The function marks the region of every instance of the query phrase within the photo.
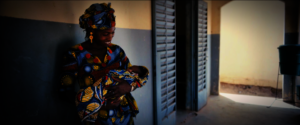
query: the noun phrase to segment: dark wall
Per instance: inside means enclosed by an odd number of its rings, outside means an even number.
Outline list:
[[[285,27],[284,44],[298,44],[299,38],[299,28],[298,30],[299,24],[299,1],[295,1],[283,0],[285,3]],[[283,96],[283,101],[288,102],[295,102],[295,85],[297,80],[295,79],[298,77],[294,76],[288,75],[283,75],[283,93],[282,98]]]
[[[78,43],[82,42],[84,37],[82,31],[77,25],[51,22],[14,18],[0,16],[1,23],[1,29],[5,31],[1,36],[2,42],[5,43],[1,53],[4,60],[4,74],[5,82],[7,86],[5,90],[9,98],[7,103],[9,107],[8,113],[11,114],[11,122],[16,123],[51,124],[75,124],[77,116],[75,111],[75,107],[64,99],[59,98],[58,90],[59,76],[59,71],[62,60],[61,54],[69,47]]]
[[[62,53],[67,49],[73,45],[83,42],[85,32],[80,28],[78,24],[72,24],[33,20],[7,17],[0,16],[1,23],[0,24],[2,30],[1,39],[3,46],[1,50],[3,68],[2,69],[4,75],[2,75],[4,87],[5,115],[10,124],[21,124],[25,123],[36,124],[57,124],[62,125],[77,124],[78,122],[75,106],[71,98],[69,102],[64,98],[60,98],[59,92],[59,72],[62,60]],[[124,49],[132,64],[143,65],[147,66],[152,73],[151,60],[151,30],[137,30],[117,28],[113,42],[120,45]],[[137,124],[153,124],[153,110],[152,75],[150,75],[148,83],[142,88],[132,93],[137,101],[140,111],[135,122]]]
[[[211,34],[209,35],[210,39],[210,48],[207,49],[209,49],[211,53],[210,54],[211,57],[210,58],[211,61],[210,66],[209,68],[211,69],[210,74],[210,85],[211,83],[210,90],[210,94],[213,95],[219,95],[219,72],[220,66],[219,68],[220,58],[220,34]]]

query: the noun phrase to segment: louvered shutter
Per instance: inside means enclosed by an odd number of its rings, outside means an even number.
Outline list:
[[[175,45],[175,0],[152,0],[153,18],[153,43],[154,49],[153,47],[154,53],[153,52],[154,59],[154,68],[155,73],[154,78],[156,79],[154,85],[155,83],[155,104],[154,102],[155,108],[155,124],[159,125],[172,124],[176,124],[176,59],[175,52],[176,54]]]
[[[207,70],[206,66],[207,60],[207,20],[207,3],[203,1],[198,1],[198,85],[197,83],[198,91],[196,95],[197,97],[197,110],[200,110],[207,102],[207,86],[206,88],[207,82],[206,84],[207,78]]]

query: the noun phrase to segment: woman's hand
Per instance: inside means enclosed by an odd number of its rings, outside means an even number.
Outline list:
[[[125,80],[122,80],[118,78],[114,78],[113,76],[113,80],[117,82],[119,82],[119,84],[114,86],[111,86],[107,88],[108,93],[104,96],[104,98],[108,103],[106,104],[111,105],[118,105],[121,101],[118,99],[123,95],[131,92],[131,90],[132,86],[128,84]]]

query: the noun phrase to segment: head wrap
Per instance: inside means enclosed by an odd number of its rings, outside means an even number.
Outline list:
[[[96,3],[94,4],[93,4],[88,8],[86,9],[84,14],[81,17],[80,15],[79,21],[80,27],[84,29],[91,28],[93,29],[104,30],[115,26],[115,17],[113,13],[115,12],[114,9],[111,8],[111,3],[105,4],[107,3],[100,3],[102,4]]]

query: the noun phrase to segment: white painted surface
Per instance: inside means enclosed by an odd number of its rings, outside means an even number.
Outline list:
[[[220,82],[224,82],[238,84],[256,85],[263,86],[268,86],[276,88],[279,63],[278,47],[283,44],[284,38],[284,3],[279,1],[233,1],[221,7],[221,26],[220,49]],[[280,75],[279,80],[278,89],[282,88],[282,78]]]

